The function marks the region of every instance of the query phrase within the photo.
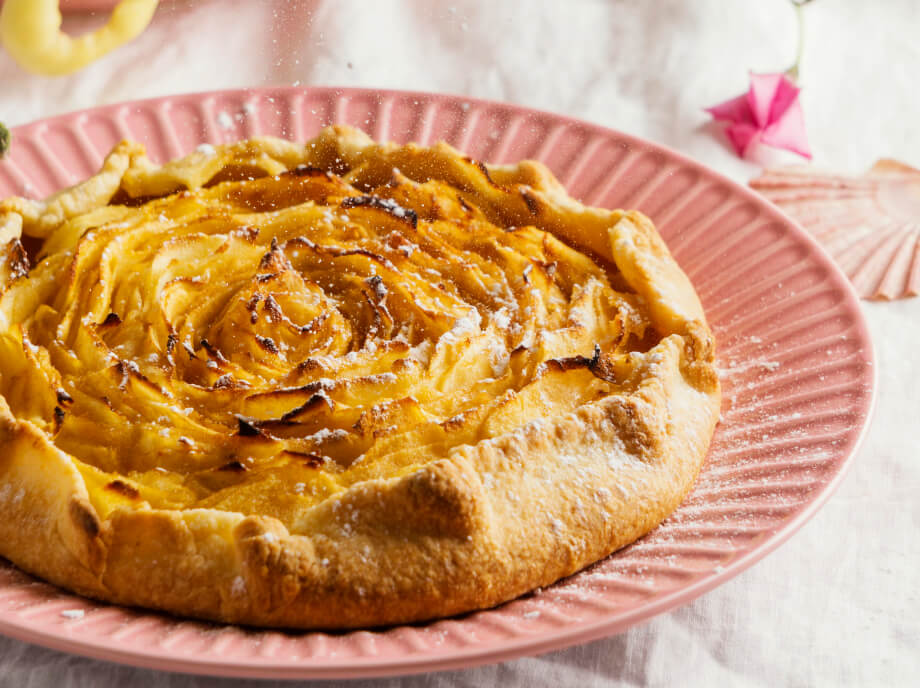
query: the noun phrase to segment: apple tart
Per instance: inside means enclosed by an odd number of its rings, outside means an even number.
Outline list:
[[[588,208],[573,200],[539,162],[486,166],[441,143],[431,147],[376,143],[358,130],[335,125],[304,145],[269,137],[198,149],[182,159],[157,166],[137,143],[117,144],[96,176],[40,202],[11,197],[0,204],[0,554],[28,572],[89,597],[226,622],[292,628],[347,628],[417,621],[493,606],[573,573],[647,533],[677,507],[698,474],[720,411],[713,338],[694,290],[648,219],[638,212]]]

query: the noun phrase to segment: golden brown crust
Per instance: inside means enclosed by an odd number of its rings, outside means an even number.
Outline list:
[[[130,198],[200,188],[233,161],[236,170],[259,169],[273,175],[305,164],[344,176],[350,184],[372,188],[388,182],[396,169],[416,180],[427,174],[469,194],[483,213],[506,226],[533,225],[606,262],[634,292],[658,335],[648,351],[640,348],[618,360],[573,356],[556,367],[588,370],[587,379],[621,376],[609,393],[555,416],[538,419],[474,442],[457,443],[440,458],[391,476],[371,475],[285,519],[212,508],[155,508],[140,483],[127,476],[109,487],[103,502],[92,471],[55,446],[46,430],[14,413],[0,396],[0,553],[27,571],[91,597],[216,620],[266,626],[347,628],[417,621],[492,606],[573,573],[648,532],[679,505],[700,469],[718,416],[719,388],[714,366],[714,344],[695,293],[648,219],[638,213],[586,208],[571,200],[550,173],[536,162],[495,168],[472,163],[442,143],[432,149],[375,144],[358,131],[332,126],[304,147],[270,138],[237,144],[212,160],[207,156],[156,167],[132,144],[120,144],[99,176],[45,203],[10,200],[0,203],[0,224],[15,242],[21,229],[46,238],[63,222],[124,193]],[[239,420],[250,446],[262,441],[257,421]],[[1,330],[12,328],[16,313],[3,312]],[[299,414],[324,412],[325,403],[297,409]],[[228,470],[248,470],[239,462]]]

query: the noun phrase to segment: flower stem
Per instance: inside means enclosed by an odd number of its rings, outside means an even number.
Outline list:
[[[798,36],[795,60],[793,64],[785,73],[792,81],[797,82],[799,77],[799,73],[804,49],[805,30],[804,23],[804,14],[803,9],[804,5],[808,4],[812,0],[791,0],[796,13]]]

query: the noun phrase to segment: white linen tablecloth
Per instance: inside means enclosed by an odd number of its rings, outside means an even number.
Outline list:
[[[780,71],[792,61],[795,45],[795,17],[786,0],[682,0],[538,2],[430,2],[423,0],[293,2],[249,0],[192,0],[162,5],[151,26],[139,39],[76,75],[53,79],[28,76],[0,52],[0,119],[14,125],[65,111],[135,98],[221,88],[285,84],[350,85],[431,90],[515,102],[590,120],[669,145],[744,183],[759,168],[736,158],[701,109],[747,89],[747,70]],[[809,686],[909,686],[920,682],[920,357],[920,298],[893,303],[864,303],[878,355],[878,404],[870,432],[839,492],[789,542],[748,571],[692,603],[614,637],[562,651],[474,669],[383,680],[383,686],[626,686],[630,685]],[[915,126],[920,114],[920,4],[912,0],[819,0],[808,7],[802,99],[816,163],[855,173],[886,155],[920,166],[920,137]],[[267,686],[275,682],[220,680],[149,671],[75,657],[0,637],[0,688]],[[94,20],[70,17],[67,26],[80,31]]]

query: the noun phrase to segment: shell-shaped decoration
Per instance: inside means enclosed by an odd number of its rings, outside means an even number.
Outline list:
[[[849,176],[833,174],[806,166],[793,166],[765,171],[749,184],[798,222],[817,239],[849,277],[858,294],[867,299],[895,299],[918,295],[920,291],[920,171],[895,160],[881,159],[864,175]]]

